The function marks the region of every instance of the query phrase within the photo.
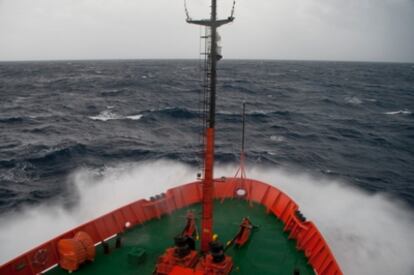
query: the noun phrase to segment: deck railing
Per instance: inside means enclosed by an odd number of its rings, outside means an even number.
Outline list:
[[[0,267],[0,275],[26,275],[38,274],[59,263],[57,244],[60,239],[71,238],[79,231],[84,231],[92,237],[93,241],[97,244],[125,230],[127,222],[132,226],[138,225],[155,218],[159,218],[163,215],[168,214],[178,209],[200,202],[202,197],[200,182],[194,182],[169,189],[166,193],[156,196],[149,200],[142,199],[124,206],[100,217],[70,230],[8,262]],[[242,184],[247,189],[246,200],[264,205],[269,213],[274,213],[285,225],[285,231],[289,232],[289,237],[296,240],[298,250],[302,250],[317,274],[322,275],[342,275],[341,270],[326,241],[313,223],[309,221],[302,221],[295,216],[298,206],[289,196],[272,186],[259,181],[244,178]],[[224,178],[215,181],[215,199],[229,199],[237,196],[235,190],[241,186],[240,179]]]

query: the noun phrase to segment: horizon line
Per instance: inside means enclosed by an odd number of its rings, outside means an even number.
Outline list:
[[[28,59],[6,60],[0,60],[0,63],[8,63],[43,62],[74,62],[97,61],[160,61],[170,61],[174,60],[191,61],[196,61],[200,58],[90,58],[82,59],[70,58],[68,59]],[[285,62],[317,62],[336,63],[334,62],[343,63],[378,63],[401,64],[414,64],[414,61],[383,61],[373,60],[375,61],[367,60],[344,60],[322,59],[288,59],[266,58],[226,58],[221,61],[266,61],[270,62],[274,61]]]

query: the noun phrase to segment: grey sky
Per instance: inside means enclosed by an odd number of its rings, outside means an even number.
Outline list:
[[[185,24],[183,0],[0,0],[0,60],[92,59],[133,58],[198,58],[200,27]],[[220,32],[222,38],[223,54],[225,58],[276,59],[389,61],[414,62],[414,0],[238,0],[236,4],[236,20],[232,25],[223,27]],[[190,12],[195,18],[208,16],[208,0],[187,0]],[[226,18],[230,12],[232,0],[218,0],[221,15]]]

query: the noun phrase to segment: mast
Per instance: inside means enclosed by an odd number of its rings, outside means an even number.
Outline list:
[[[217,0],[211,0],[211,14],[210,19],[192,20],[188,15],[187,9],[186,11],[187,17],[187,22],[191,24],[195,24],[209,27],[210,31],[209,40],[210,38],[210,51],[207,53],[208,57],[208,70],[206,71],[207,75],[209,90],[208,114],[206,124],[206,128],[204,134],[205,141],[204,156],[204,174],[202,190],[203,190],[202,207],[202,218],[201,241],[201,251],[204,253],[208,252],[213,233],[213,207],[214,185],[214,176],[213,172],[214,162],[215,124],[216,94],[216,72],[217,62],[221,57],[217,51],[217,28],[234,20],[233,14],[234,10],[234,1],[231,15],[227,19],[217,20]]]

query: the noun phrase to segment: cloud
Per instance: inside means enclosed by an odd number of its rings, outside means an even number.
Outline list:
[[[0,60],[29,59],[88,59],[111,58],[198,58],[199,40],[200,29],[186,24],[183,4],[182,0],[109,0],[105,1],[91,0],[74,1],[66,0],[57,1],[51,0],[2,0],[0,12]],[[412,46],[414,39],[412,28],[414,24],[414,2],[410,0],[352,0],[346,1],[334,0],[330,1],[314,0],[303,1],[297,0],[285,0],[281,1],[259,0],[255,1],[239,0],[236,4],[236,21],[230,26],[225,26],[221,31],[223,37],[224,55],[228,58],[314,59],[331,60],[414,61]],[[195,18],[208,16],[208,0],[186,0],[191,14]],[[226,17],[230,12],[232,0],[221,0],[219,4],[219,16]]]

